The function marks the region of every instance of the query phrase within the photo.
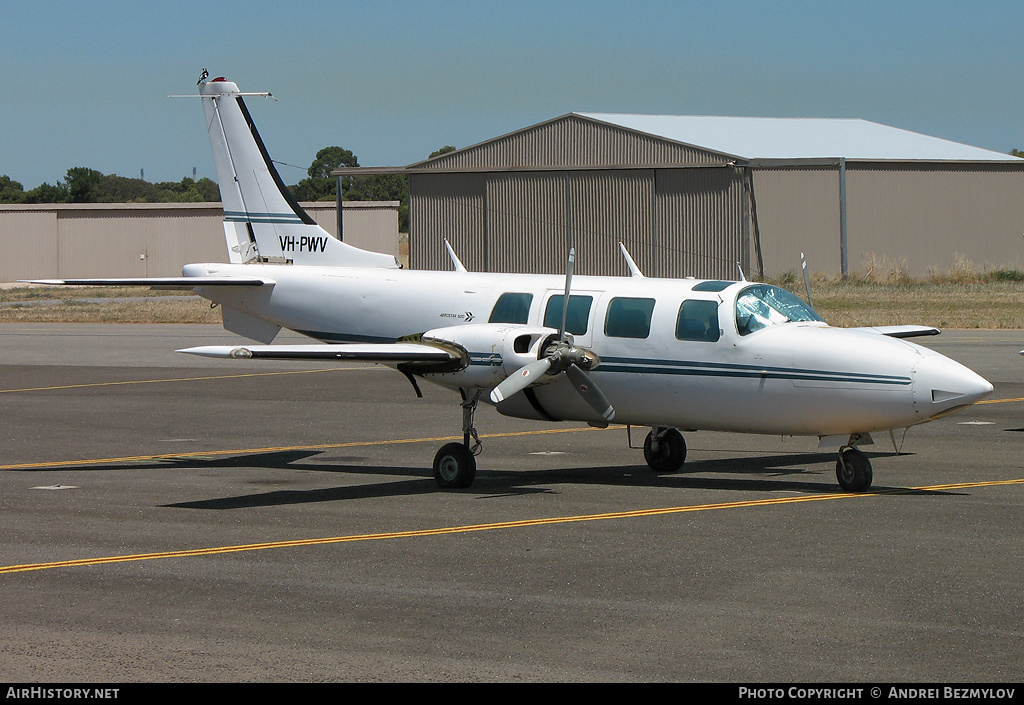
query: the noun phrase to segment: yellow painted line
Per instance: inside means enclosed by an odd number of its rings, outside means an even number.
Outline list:
[[[1024,398],[1012,398],[1010,399],[999,399],[983,400],[975,403],[980,404],[992,404],[1005,403],[1024,402]]]
[[[340,367],[311,370],[298,370],[267,372],[181,378],[117,381],[49,386],[43,387],[12,389],[0,389],[0,393],[10,393],[59,390],[109,386],[187,382],[269,376],[307,374],[327,372],[381,369],[389,369],[376,366],[369,366],[365,367]]]
[[[648,509],[575,516],[542,518],[415,530],[247,544],[174,551],[79,559],[0,567],[0,574],[23,572],[65,567],[78,567],[159,559],[193,557],[262,550],[324,545],[377,540],[387,540],[448,535],[463,533],[544,526],[591,521],[640,518],[703,511],[757,507],[855,498],[923,491],[933,491],[1024,484],[1024,478],[1010,480],[965,482],[862,493],[842,493],[765,499]]]
[[[320,450],[383,445],[391,445],[462,440],[462,435],[455,436],[364,441],[357,441],[341,443],[282,446],[244,449],[210,450],[181,453],[165,453],[153,455],[122,456],[115,457],[0,465],[0,470],[20,470],[59,467],[72,467],[97,464],[166,460],[197,457],[212,457],[230,455],[309,450]],[[625,427],[619,426],[611,426],[605,429],[590,426],[575,428],[556,428],[526,431],[485,434],[480,435],[480,439],[581,432],[586,431],[598,431]]]

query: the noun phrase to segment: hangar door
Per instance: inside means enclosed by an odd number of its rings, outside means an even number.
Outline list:
[[[629,272],[618,246],[623,243],[646,276],[737,278],[737,262],[748,268],[746,204],[742,169],[716,167],[712,168],[578,170],[414,175],[410,180],[410,264],[415,269],[451,269],[443,242],[447,239],[470,271],[563,273],[570,239],[577,252],[576,273],[627,276]]]
[[[564,272],[570,239],[576,250],[576,273],[585,274],[628,275],[628,269],[620,253],[619,242],[623,242],[641,268],[651,261],[653,236],[653,171],[584,171],[536,172],[528,175],[504,173],[492,174],[487,183],[487,209],[488,261],[491,271],[559,274]]]

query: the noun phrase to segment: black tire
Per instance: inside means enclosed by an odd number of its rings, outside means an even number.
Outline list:
[[[448,489],[469,487],[475,479],[476,469],[475,458],[467,447],[462,443],[453,442],[445,445],[438,451],[434,458],[433,465],[435,480],[441,488]]]
[[[673,428],[665,430],[658,440],[658,450],[654,451],[654,430],[648,434],[644,442],[644,457],[650,468],[657,474],[678,472],[682,467],[685,461],[687,450],[685,441],[681,433]]]
[[[836,465],[836,474],[839,485],[844,490],[850,492],[863,492],[870,488],[873,478],[873,473],[870,461],[863,452],[855,448],[841,448],[840,457]]]

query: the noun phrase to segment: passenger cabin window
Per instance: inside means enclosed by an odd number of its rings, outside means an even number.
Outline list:
[[[781,288],[769,285],[754,285],[741,291],[737,297],[735,307],[737,329],[740,335],[746,335],[766,327],[792,322],[811,321],[823,321],[815,311],[797,296]]]
[[[524,324],[528,323],[528,317],[533,295],[529,293],[503,293],[498,299],[493,308],[488,321],[490,323],[503,323]]]
[[[609,304],[606,317],[604,331],[606,336],[611,337],[643,339],[648,337],[650,333],[651,321],[655,300],[644,298],[613,298]]]
[[[707,300],[687,300],[681,305],[677,319],[676,332],[676,338],[680,340],[714,342],[718,341],[720,336],[720,329],[718,317],[718,302]]]
[[[593,300],[593,296],[581,295],[570,295],[566,318],[566,332],[576,335],[584,335],[587,331],[590,311]],[[564,294],[558,294],[552,296],[547,303],[543,322],[544,326],[558,330],[561,325]]]

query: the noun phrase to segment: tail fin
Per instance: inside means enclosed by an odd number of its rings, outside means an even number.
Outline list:
[[[242,94],[235,83],[218,78],[209,82],[201,81],[199,85],[224,208],[224,226],[230,261],[234,263],[261,262],[291,262],[298,265],[311,265],[396,268],[400,265],[393,256],[354,248],[333,237],[302,210],[284,185],[268,154],[242,98]]]

